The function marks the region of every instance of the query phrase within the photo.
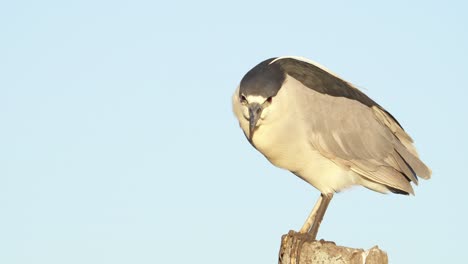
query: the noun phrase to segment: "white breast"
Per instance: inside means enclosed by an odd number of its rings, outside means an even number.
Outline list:
[[[340,191],[357,183],[361,179],[355,173],[339,166],[322,155],[310,145],[306,137],[302,135],[301,130],[294,129],[290,126],[286,127],[280,127],[274,124],[269,124],[259,128],[253,138],[253,142],[255,146],[270,162],[276,166],[290,171],[312,185],[323,193],[331,193]]]
[[[270,111],[268,118],[262,122],[253,135],[253,144],[257,150],[261,152],[270,162],[276,166],[290,171],[312,185],[323,193],[332,193],[343,189],[355,184],[359,181],[359,177],[352,172],[335,164],[330,160],[321,155],[309,142],[306,129],[300,125],[300,115],[296,110],[296,102],[291,101],[290,98],[297,98],[292,94],[297,92],[293,89],[294,85],[290,85],[286,89],[282,88],[275,98],[273,103],[270,107],[274,106]],[[236,91],[233,97],[233,110],[245,134],[248,135],[249,127],[248,121],[244,118],[241,107],[237,97],[238,91]],[[296,80],[287,80],[290,82]]]

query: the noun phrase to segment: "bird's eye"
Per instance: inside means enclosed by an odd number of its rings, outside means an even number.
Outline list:
[[[247,100],[245,96],[243,95],[241,95],[240,100],[241,103],[243,104],[247,104]]]
[[[266,101],[269,103],[272,103],[272,97],[268,97]]]

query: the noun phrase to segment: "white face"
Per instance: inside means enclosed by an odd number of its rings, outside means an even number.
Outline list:
[[[259,96],[243,96],[239,97],[239,86],[234,93],[232,97],[232,101],[233,111],[238,120],[240,125],[247,137],[250,133],[250,117],[249,106],[253,109],[256,104],[257,110],[260,106],[261,112],[256,123],[256,127],[259,128],[272,122],[272,116],[274,116],[275,108],[277,108],[275,101],[276,96],[270,99]]]
[[[287,77],[282,87],[275,96],[269,99],[259,96],[254,96],[250,95],[244,96],[246,98],[239,97],[239,88],[238,86],[232,97],[232,101],[233,111],[239,122],[240,126],[246,135],[249,136],[250,124],[249,119],[250,121],[249,105],[255,104],[263,109],[256,124],[256,132],[252,135],[261,134],[268,129],[275,126],[278,122],[282,124],[289,124],[290,120],[296,119],[296,104],[295,100],[290,100],[290,98],[298,98],[298,100],[302,100],[301,98],[296,96],[296,92],[295,87],[299,85],[299,82],[294,79]]]
[[[260,105],[262,109],[260,117],[257,123],[257,126],[260,126],[267,118],[270,111],[270,107],[272,100],[272,98],[268,99],[260,96],[244,96],[245,99],[241,98],[239,99],[242,106],[242,113],[244,118],[248,121],[250,117],[249,112],[249,105],[256,103]]]

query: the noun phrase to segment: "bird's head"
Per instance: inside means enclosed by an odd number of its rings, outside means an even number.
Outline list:
[[[238,91],[237,98],[238,102],[233,102],[239,104],[244,118],[248,121],[249,127],[247,136],[251,142],[256,130],[262,123],[268,121],[268,116],[275,104],[275,98],[286,77],[284,72],[279,65],[272,63],[275,58],[264,61],[249,71],[242,79]]]

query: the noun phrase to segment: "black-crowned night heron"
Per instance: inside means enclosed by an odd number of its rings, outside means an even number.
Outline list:
[[[354,185],[361,185],[369,189],[383,193],[414,194],[411,182],[418,184],[418,176],[425,179],[430,179],[431,171],[419,158],[411,138],[391,114],[355,87],[317,63],[298,57],[280,57],[266,60],[257,65],[244,76],[232,99],[234,112],[244,133],[251,144],[276,166],[290,171],[319,190],[321,195],[300,231],[309,234],[315,239],[324,214],[334,193]]]

